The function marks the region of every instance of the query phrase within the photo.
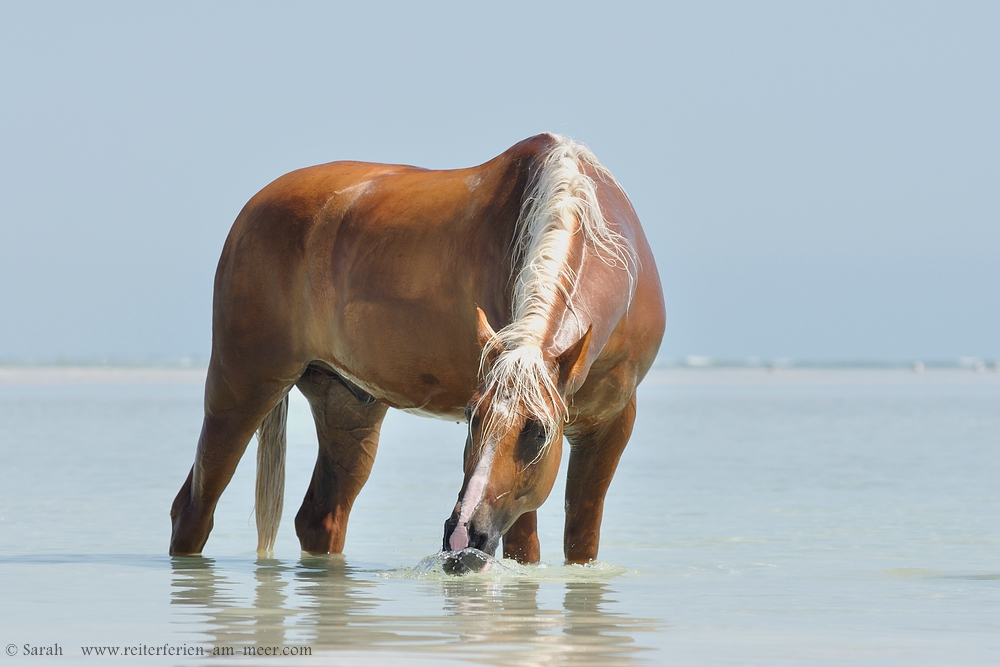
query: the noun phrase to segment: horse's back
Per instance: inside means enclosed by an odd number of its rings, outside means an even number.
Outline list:
[[[459,413],[476,385],[479,355],[475,305],[504,317],[510,310],[505,288],[511,271],[510,249],[525,180],[524,163],[545,139],[523,143],[477,168],[441,171],[405,166],[340,161],[294,171],[273,181],[250,200],[233,224],[216,275],[212,355],[240,357],[235,363],[255,363],[268,373],[293,377],[306,364],[317,359],[389,404],[452,416]]]

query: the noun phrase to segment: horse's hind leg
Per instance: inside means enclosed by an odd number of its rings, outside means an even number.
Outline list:
[[[583,421],[574,425],[567,434],[571,447],[567,476],[566,497],[566,518],[564,534],[564,552],[567,563],[584,563],[596,559],[605,497],[621,455],[630,437],[635,417],[635,398],[634,394],[623,410],[612,419],[599,423],[587,423]]]
[[[201,552],[213,526],[213,515],[218,500],[231,479],[251,437],[263,420],[288,391],[291,383],[273,379],[266,380],[228,373],[213,361],[210,366],[206,383],[205,414],[194,463],[185,482],[176,497],[171,508],[172,530],[170,549],[172,555],[197,554]]]
[[[387,410],[386,406],[350,388],[336,375],[311,366],[296,384],[311,404],[319,441],[319,454],[310,485],[295,520],[296,529],[302,550],[313,553],[340,553],[343,549],[349,515],[355,499],[369,476],[375,458],[381,424]]]

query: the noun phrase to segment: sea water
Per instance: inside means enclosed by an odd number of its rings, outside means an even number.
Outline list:
[[[485,572],[458,577],[444,573],[437,549],[462,481],[463,426],[389,412],[372,476],[353,510],[344,556],[309,556],[299,551],[292,521],[311,474],[317,447],[307,403],[295,392],[290,405],[285,512],[273,559],[257,559],[253,523],[253,444],[220,504],[204,557],[168,558],[169,506],[190,467],[200,426],[204,372],[195,370],[0,368],[0,639],[7,662],[207,664],[756,665],[995,665],[1000,663],[1000,373],[963,370],[666,369],[653,371],[639,390],[637,425],[607,498],[599,562],[586,567],[561,564],[562,477],[538,517],[543,562],[532,567],[493,558]]]

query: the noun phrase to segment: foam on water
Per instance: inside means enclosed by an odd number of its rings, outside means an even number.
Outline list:
[[[604,581],[631,572],[626,568],[599,561],[587,564],[555,565],[544,563],[525,565],[511,559],[500,559],[473,548],[468,548],[460,551],[439,553],[425,557],[416,566],[376,572],[375,576],[387,579],[432,580],[449,581],[458,578],[471,581],[542,580],[554,582]],[[449,563],[456,560],[465,564],[469,571],[459,576],[448,572]]]

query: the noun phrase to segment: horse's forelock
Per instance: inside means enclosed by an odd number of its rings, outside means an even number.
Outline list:
[[[497,355],[487,373],[479,399],[475,407],[476,412],[485,407],[479,440],[481,448],[494,444],[515,428],[519,427],[525,418],[537,420],[543,428],[546,436],[543,451],[551,445],[568,413],[568,408],[556,385],[555,370],[545,358],[539,347],[527,345],[501,352]]]

